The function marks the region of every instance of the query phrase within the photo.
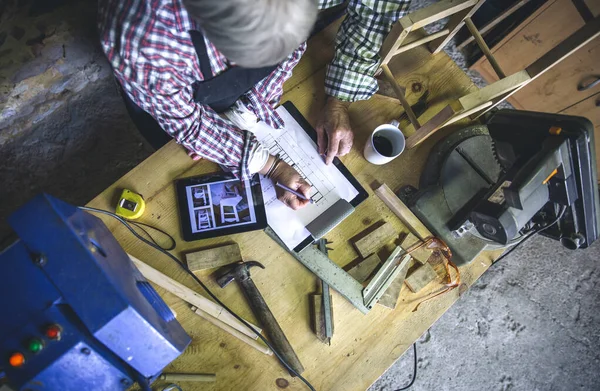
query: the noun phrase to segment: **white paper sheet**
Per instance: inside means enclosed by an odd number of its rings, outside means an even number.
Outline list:
[[[304,130],[287,111],[284,107],[280,106],[277,111],[285,122],[285,128],[278,131],[261,122],[252,130],[260,142],[267,147],[272,155],[279,155],[287,163],[293,166],[311,186],[311,199],[315,202],[297,211],[291,209],[277,199],[274,185],[270,179],[262,177],[261,182],[268,224],[291,250],[311,235],[305,227],[341,198],[350,201],[358,195],[358,191],[334,165],[326,166],[323,159],[318,153],[316,145]]]

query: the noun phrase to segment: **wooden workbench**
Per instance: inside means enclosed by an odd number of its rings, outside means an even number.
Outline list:
[[[306,369],[303,375],[319,390],[365,390],[428,329],[489,266],[491,255],[482,255],[470,265],[461,268],[463,286],[422,305],[417,312],[411,312],[418,301],[428,293],[440,289],[441,281],[432,284],[416,295],[403,288],[398,307],[394,311],[377,305],[367,316],[362,314],[334,291],[335,333],[330,347],[319,342],[310,328],[308,294],[316,291],[317,278],[261,231],[187,243],[181,239],[174,181],[179,178],[217,171],[219,167],[207,161],[193,162],[181,147],[172,141],[91,201],[90,206],[112,210],[121,188],[127,188],[143,194],[147,202],[147,210],[141,221],[157,226],[173,234],[178,242],[175,254],[183,259],[182,253],[221,243],[238,242],[245,260],[256,260],[266,265],[266,270],[252,269],[253,278],[282,327]],[[334,242],[329,256],[342,267],[359,256],[347,240],[379,220],[386,220],[400,232],[406,229],[394,214],[374,195],[371,187],[374,182],[386,183],[394,190],[405,184],[417,185],[420,173],[431,146],[450,130],[445,129],[385,166],[373,166],[363,159],[362,150],[369,133],[377,126],[398,117],[403,111],[398,101],[376,95],[372,100],[354,103],[349,111],[356,140],[351,153],[341,159],[371,195],[353,214],[326,237]],[[193,314],[186,303],[162,289],[156,289],[176,312],[181,323],[193,340],[187,350],[167,368],[167,372],[217,373],[217,383],[181,383],[184,390],[306,390],[305,386],[286,372],[274,357],[263,355]],[[433,56],[418,47],[390,65],[401,85],[407,86],[407,98],[412,105],[423,94],[428,94],[429,107],[424,117],[430,117],[448,102],[476,88],[465,74],[443,53]],[[323,102],[324,67],[332,57],[336,25],[332,25],[311,40],[308,51],[285,86],[283,101],[291,100],[313,126]],[[204,294],[191,278],[168,258],[137,240],[115,221],[101,216],[126,251],[200,293]],[[207,272],[199,275],[224,302],[246,319],[256,321],[235,283],[221,289],[211,279]]]

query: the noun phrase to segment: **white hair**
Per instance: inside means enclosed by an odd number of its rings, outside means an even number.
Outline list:
[[[183,0],[186,8],[192,17],[196,19],[201,25],[203,32],[210,42],[231,61],[241,66],[254,68],[277,64],[291,54],[301,43],[305,41],[314,25],[317,14],[317,0]]]

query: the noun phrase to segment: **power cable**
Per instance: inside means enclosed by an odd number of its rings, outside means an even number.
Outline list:
[[[535,229],[529,234],[512,247],[512,248],[500,256],[500,257],[491,263],[494,265],[512,253],[516,249],[529,239],[534,236],[556,224],[563,216],[567,208],[566,206],[562,206],[561,210],[555,220],[554,220],[549,224]]]
[[[416,379],[417,373],[417,367],[418,363],[417,356],[417,348],[416,343],[417,342],[413,343],[413,350],[414,362],[412,379],[410,380],[409,384],[401,388],[394,390],[395,391],[401,391],[409,389],[414,383]]]

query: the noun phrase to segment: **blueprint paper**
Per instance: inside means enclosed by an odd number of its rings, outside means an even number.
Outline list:
[[[285,123],[284,129],[276,130],[261,122],[253,128],[253,132],[261,143],[269,149],[271,155],[279,155],[287,163],[295,168],[299,173],[311,186],[310,194],[313,203],[297,211],[291,209],[277,199],[273,182],[269,179],[261,177],[261,183],[268,224],[277,234],[289,249],[293,249],[305,239],[310,236],[306,226],[341,198],[349,202],[358,195],[358,191],[334,165],[325,165],[323,158],[318,153],[317,146],[306,132],[287,111],[284,107],[280,106],[277,111]]]

